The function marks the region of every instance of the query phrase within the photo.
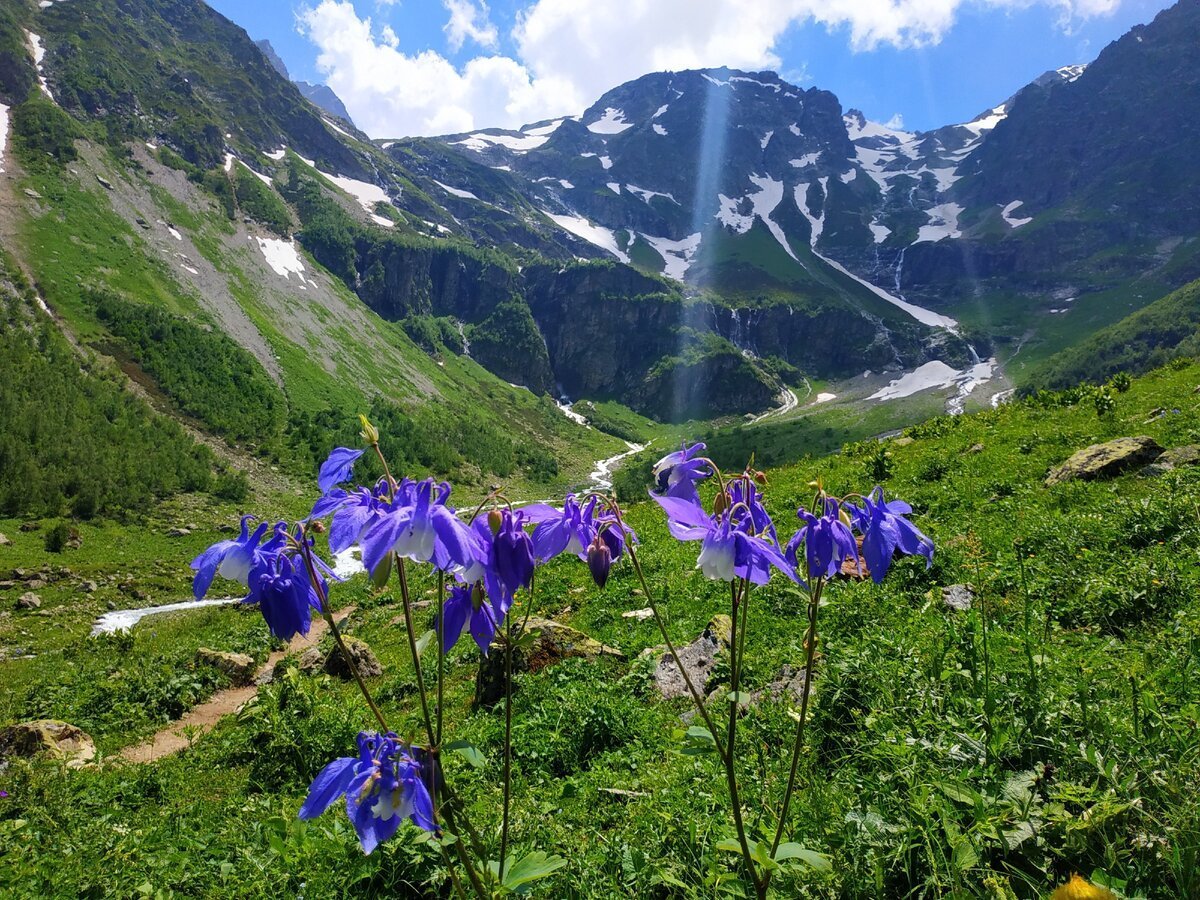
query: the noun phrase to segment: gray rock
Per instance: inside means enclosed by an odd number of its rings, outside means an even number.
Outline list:
[[[96,748],[90,735],[73,725],[58,720],[36,720],[12,725],[0,731],[0,759],[31,758],[44,755],[63,760],[68,768],[80,768],[92,762],[96,755]]]
[[[79,586],[78,591],[81,593],[94,593],[98,588],[97,582],[90,580],[84,580]]]
[[[96,173],[96,180],[101,186],[107,190],[111,191],[113,190],[113,186],[111,182],[102,176]]]
[[[48,582],[42,578],[34,578],[27,581],[25,586],[30,590],[35,591],[44,589],[48,586]]]
[[[681,663],[697,690],[703,693],[707,688],[707,683],[716,664],[718,652],[729,647],[732,625],[728,616],[722,614],[713,617],[701,635],[693,642],[678,650]],[[690,696],[686,680],[670,654],[666,653],[661,658],[654,672],[655,687],[664,699],[672,699]]]
[[[167,533],[167,537],[181,537],[191,535],[191,530],[186,527],[171,528]]]
[[[11,540],[7,536],[0,532],[0,546],[7,546],[12,544]]]
[[[383,669],[372,650],[364,641],[351,637],[342,637],[351,660],[346,660],[339,647],[335,646],[324,659],[324,669],[328,674],[341,678],[348,679],[354,677],[353,665],[361,678],[377,677],[383,674]]]
[[[966,611],[971,609],[975,595],[970,585],[961,584],[950,585],[942,588],[942,602],[946,607],[960,611]]]
[[[1100,444],[1092,445],[1077,452],[1062,464],[1049,472],[1044,485],[1048,487],[1074,480],[1093,480],[1114,477],[1131,469],[1142,467],[1159,457],[1164,449],[1148,436],[1137,436],[1120,438]]]
[[[34,610],[40,608],[42,602],[40,597],[36,593],[26,592],[17,600],[17,609]]]
[[[235,686],[246,686],[253,682],[256,672],[256,666],[253,657],[246,654],[220,651],[202,647],[197,650],[196,657],[197,664],[212,666],[228,676]]]

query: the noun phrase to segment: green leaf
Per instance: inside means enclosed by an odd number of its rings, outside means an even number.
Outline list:
[[[729,838],[719,841],[714,847],[719,851],[741,853],[741,846],[739,841],[735,838]]]
[[[444,749],[458,754],[464,758],[469,764],[478,769],[486,768],[486,761],[484,756],[474,745],[467,741],[463,740],[459,740],[444,745]]]
[[[534,851],[523,857],[509,867],[502,882],[502,887],[506,892],[517,893],[524,893],[531,882],[544,878],[566,866],[566,860],[561,857],[548,855],[541,851]]]
[[[431,629],[425,632],[416,642],[416,652],[419,657],[423,655],[428,646],[436,639],[436,631]]]
[[[692,726],[687,729],[685,736],[685,745],[681,752],[685,755],[698,755],[715,752],[717,747],[715,739],[709,730],[702,726]]]
[[[726,696],[726,701],[732,704],[749,705],[751,699],[750,694],[740,691],[730,691]]]
[[[965,785],[953,782],[939,782],[935,785],[946,797],[956,802],[972,805],[976,805],[983,799],[977,792]]]
[[[780,845],[774,855],[774,860],[778,863],[794,860],[804,863],[814,870],[823,872],[832,871],[832,865],[828,857],[815,851],[810,850],[794,842],[788,842]]]
[[[962,873],[976,866],[980,860],[979,854],[971,843],[967,839],[962,839],[954,845],[952,863],[957,872]]]

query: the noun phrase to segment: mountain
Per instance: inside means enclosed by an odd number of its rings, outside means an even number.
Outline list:
[[[353,120],[339,97],[328,85],[322,83],[316,84],[305,81],[292,80],[290,75],[285,63],[272,46],[269,40],[263,39],[255,42],[274,69],[284,78],[292,81],[306,99],[331,115],[353,125]]]

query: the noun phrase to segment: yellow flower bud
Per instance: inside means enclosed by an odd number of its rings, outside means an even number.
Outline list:
[[[365,415],[360,414],[359,417],[362,428],[361,435],[366,443],[371,446],[378,444],[379,440],[379,435],[378,431],[370,422]]]

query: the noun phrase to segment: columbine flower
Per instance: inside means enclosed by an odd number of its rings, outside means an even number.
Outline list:
[[[710,579],[729,581],[739,578],[746,578],[760,586],[769,580],[772,564],[790,578],[796,578],[792,568],[775,545],[753,531],[749,516],[743,516],[740,522],[731,520],[731,509],[727,508],[719,514],[710,516],[696,503],[675,497],[652,495],[667,514],[669,531],[679,540],[703,540],[697,567]]]
[[[864,507],[854,507],[851,512],[856,525],[863,534],[862,550],[873,580],[877,583],[882,582],[897,550],[906,555],[921,555],[927,559],[927,569],[932,563],[934,548],[933,542],[904,517],[912,512],[911,507],[903,501],[885,501],[882,487],[878,486],[864,499]]]
[[[591,496],[585,506],[580,507],[574,494],[567,494],[561,510],[542,504],[533,504],[522,508],[521,512],[527,520],[536,524],[532,534],[535,557],[540,562],[545,562],[564,552],[574,554],[581,560],[587,560],[589,548],[599,535],[608,548],[614,561],[623,555],[626,539],[636,540],[636,536],[627,527],[623,529],[611,512],[597,511],[598,497]]]
[[[312,782],[309,794],[299,812],[300,819],[312,819],[322,814],[340,797],[344,796],[348,815],[357,833],[364,852],[368,855],[383,841],[394,835],[403,819],[408,819],[424,830],[435,831],[432,802],[428,790],[421,779],[421,765],[393,733],[382,735],[361,731],[358,737],[359,756],[336,759],[325,767]]]
[[[486,657],[497,627],[504,615],[487,597],[480,582],[456,585],[451,588],[443,606],[444,624],[442,628],[442,649],[445,654],[458,641],[468,620],[471,634],[481,651]]]
[[[493,599],[501,604],[505,612],[510,607],[512,596],[520,589],[530,587],[534,571],[534,547],[531,538],[523,529],[524,518],[521,512],[512,512],[506,509],[501,512],[499,523],[494,531],[488,558],[488,568],[493,573],[501,596]]]
[[[810,578],[822,577],[831,578],[839,572],[844,561],[849,558],[858,559],[857,545],[851,529],[840,517],[840,508],[837,501],[826,498],[824,515],[817,517],[802,507],[797,510],[797,516],[804,523],[789,541],[785,549],[785,556],[798,573],[801,569],[798,559],[798,550],[803,543],[805,552],[805,569]]]
[[[250,594],[244,602],[257,603],[272,635],[283,640],[289,640],[297,634],[308,634],[311,624],[311,610],[320,608],[320,599],[311,583],[305,564],[286,555],[277,555],[267,559],[251,573]]]
[[[432,478],[415,483],[406,480],[399,485],[393,502],[379,504],[372,521],[363,533],[360,541],[364,566],[373,573],[383,560],[392,552],[415,562],[430,562],[443,571],[470,566],[484,554],[485,550],[470,530],[445,504],[450,492],[449,484],[438,485],[438,495],[433,496],[434,484]]]
[[[318,487],[324,495],[338,484],[348,481],[351,475],[354,462],[363,455],[364,451],[340,447],[334,449],[324,463],[320,467],[318,475]]]
[[[372,523],[382,505],[381,497],[386,488],[386,482],[381,482],[374,493],[363,487],[347,493],[341,488],[334,488],[317,501],[309,515],[309,519],[320,519],[333,513],[328,538],[330,552],[336,555],[357,543]]]
[[[193,581],[194,596],[198,601],[204,597],[217,574],[247,586],[250,573],[264,551],[258,546],[268,527],[267,522],[261,522],[252,535],[248,531],[248,523],[255,517],[243,516],[241,520],[241,530],[238,539],[221,541],[211,546],[193,560],[189,566],[197,572]]]
[[[680,450],[665,456],[656,463],[653,472],[660,495],[696,501],[699,499],[695,484],[712,474],[711,463],[695,457],[707,447],[704,443],[697,443],[689,447],[683,442]]]

